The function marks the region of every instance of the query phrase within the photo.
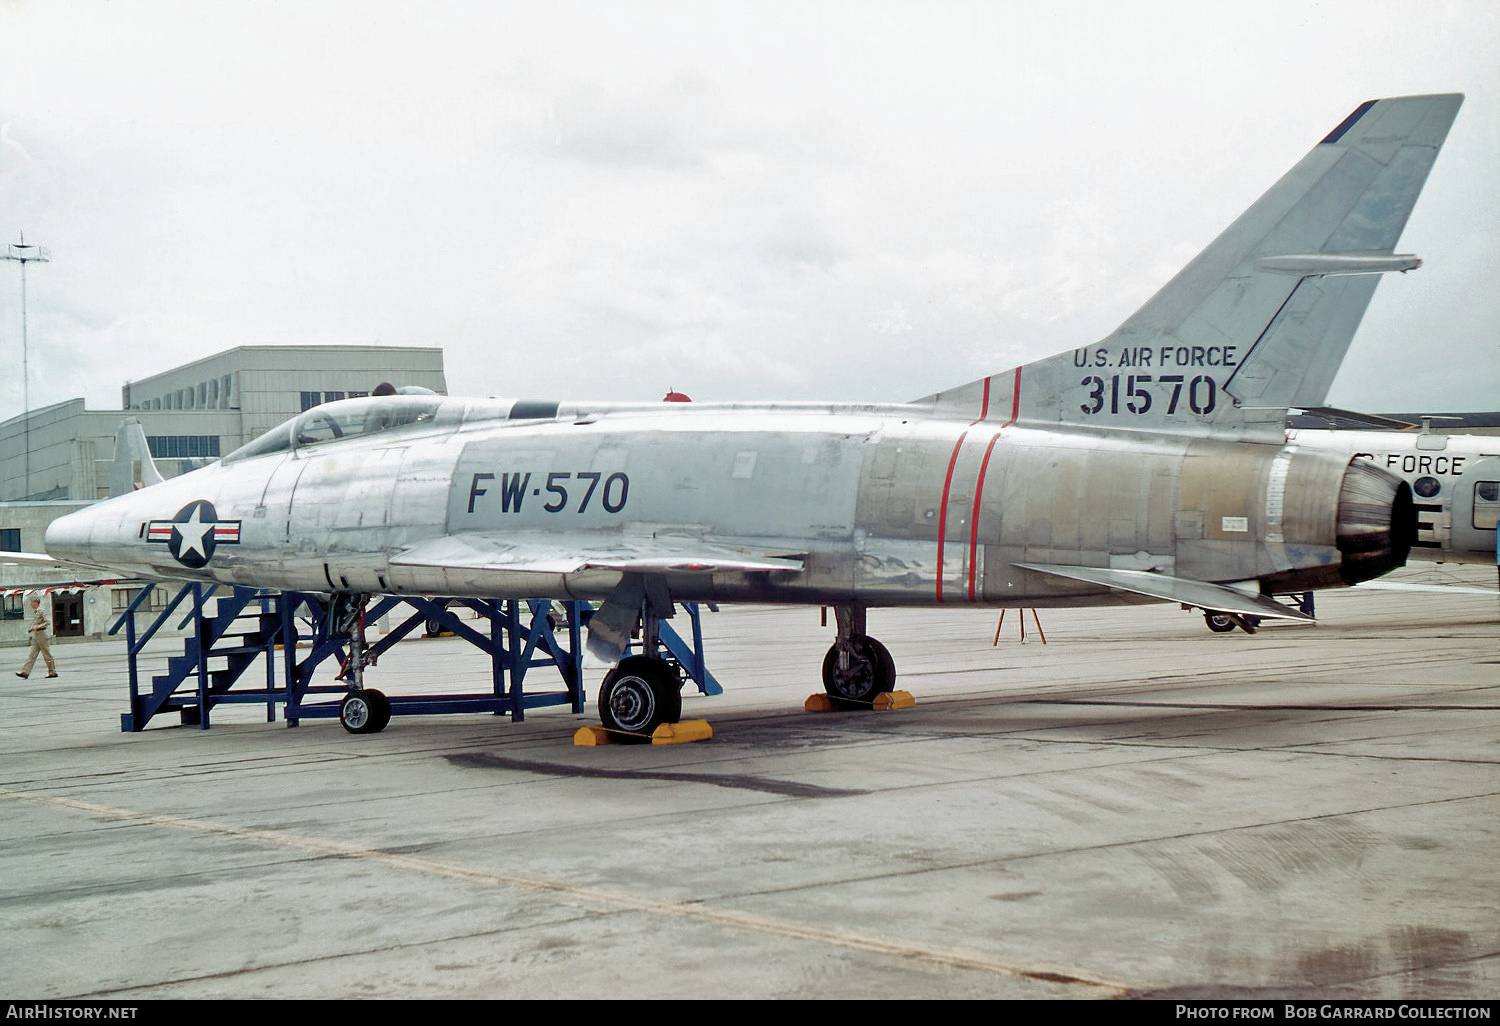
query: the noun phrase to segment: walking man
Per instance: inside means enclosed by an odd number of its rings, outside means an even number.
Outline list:
[[[29,599],[32,613],[32,625],[29,630],[30,644],[29,656],[22,670],[17,672],[17,676],[23,679],[28,678],[38,655],[43,657],[48,671],[47,678],[58,677],[53,659],[49,651],[48,640],[49,624],[42,610],[40,598],[33,596]]]

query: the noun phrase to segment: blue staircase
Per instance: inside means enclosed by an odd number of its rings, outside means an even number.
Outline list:
[[[274,702],[280,699],[273,686],[271,655],[282,625],[275,594],[238,586],[219,596],[215,616],[203,616],[204,603],[219,589],[195,583],[186,585],[148,629],[137,638],[134,612],[150,591],[146,588],[110,630],[111,635],[125,627],[130,667],[130,711],[121,715],[121,731],[139,732],[158,714],[177,710],[183,725],[209,727],[209,709],[220,702],[267,702],[269,718],[274,719]],[[178,628],[194,624],[197,629],[184,638],[183,653],[168,658],[165,672],[151,677],[149,692],[140,688],[136,658],[183,602],[191,598],[191,610]],[[232,690],[259,657],[266,656],[266,679],[264,687]]]

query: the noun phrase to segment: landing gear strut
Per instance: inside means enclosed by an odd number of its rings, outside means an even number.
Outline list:
[[[663,659],[659,630],[660,608],[672,609],[670,599],[664,592],[654,601],[649,591],[642,589],[639,621],[640,655],[623,658],[605,677],[599,690],[598,707],[601,722],[606,729],[637,735],[650,735],[660,724],[680,722],[682,676],[676,663]]]
[[[367,665],[373,665],[375,660],[368,654],[365,636],[365,609],[370,596],[363,594],[334,594],[332,600],[330,610],[332,636],[343,636],[349,638],[349,652],[347,660],[341,669],[338,679],[349,683],[352,691],[362,688],[363,670]]]
[[[893,690],[896,677],[894,662],[885,646],[865,633],[865,606],[836,606],[835,612],[839,637],[824,658],[822,675],[825,691],[835,702],[858,706],[869,705],[876,696]]]
[[[335,594],[331,606],[332,627],[331,634],[348,636],[349,642],[348,658],[339,676],[340,680],[348,683],[350,690],[340,704],[339,721],[346,731],[357,734],[378,733],[388,725],[392,714],[390,701],[381,691],[363,688],[363,669],[374,662],[368,653],[365,637],[365,609],[369,596],[362,594]]]

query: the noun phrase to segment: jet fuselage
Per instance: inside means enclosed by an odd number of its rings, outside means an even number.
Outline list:
[[[1353,582],[1400,564],[1402,527],[1396,479],[1340,455],[1292,446],[1165,434],[1059,430],[942,416],[927,407],[776,404],[610,406],[403,397],[349,400],[320,407],[212,466],[57,520],[47,535],[48,552],[71,560],[152,576],[197,578],[257,587],[332,592],[605,599],[621,579],[620,558],[655,559],[674,599],[800,603],[1054,605],[1142,599],[1020,568],[1020,564],[1056,564],[1140,571],[1210,582],[1273,582],[1278,591]]]

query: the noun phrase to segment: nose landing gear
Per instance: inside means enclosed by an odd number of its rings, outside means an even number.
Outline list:
[[[357,689],[346,695],[339,707],[339,721],[347,732],[357,734],[378,733],[388,725],[392,714],[390,700],[381,692],[374,689]]]

